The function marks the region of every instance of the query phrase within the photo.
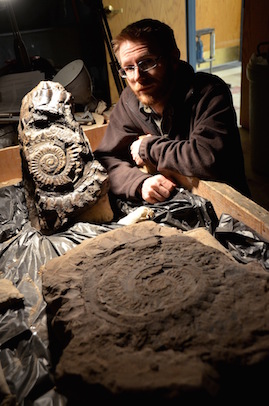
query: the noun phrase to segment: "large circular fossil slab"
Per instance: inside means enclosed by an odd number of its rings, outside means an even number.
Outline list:
[[[242,399],[242,389],[249,395],[262,391],[262,385],[269,368],[264,369],[269,356],[269,274],[258,264],[239,264],[217,249],[208,246],[172,228],[159,226],[150,221],[120,228],[84,242],[62,257],[54,259],[42,268],[44,296],[47,302],[51,333],[50,340],[52,353],[56,368],[55,375],[58,389],[68,397],[71,404],[89,404],[89,399],[97,396],[100,401],[116,400],[125,404],[142,400],[156,401],[163,400],[165,404],[179,401],[229,399],[232,394]]]

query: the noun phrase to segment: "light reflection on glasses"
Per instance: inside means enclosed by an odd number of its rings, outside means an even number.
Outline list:
[[[147,72],[152,69],[154,69],[157,65],[160,58],[161,57],[159,57],[155,59],[151,58],[145,59],[141,61],[138,62],[137,65],[129,65],[122,68],[118,71],[121,77],[124,78],[128,78],[130,79],[134,77],[135,70],[138,69],[142,72]]]

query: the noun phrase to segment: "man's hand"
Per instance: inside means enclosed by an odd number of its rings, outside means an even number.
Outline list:
[[[145,180],[142,185],[141,192],[142,198],[149,203],[153,203],[162,202],[166,200],[170,197],[171,193],[176,187],[177,184],[160,174],[157,174]]]
[[[130,149],[132,157],[138,167],[140,167],[144,165],[144,163],[140,156],[139,155],[139,150],[142,139],[138,139],[131,144]]]
[[[152,136],[150,135],[152,134],[149,134],[141,136],[140,135],[139,139],[133,142],[130,147],[131,154],[133,159],[138,167],[140,167],[144,166],[144,162],[139,155],[139,151],[140,145],[144,137]]]

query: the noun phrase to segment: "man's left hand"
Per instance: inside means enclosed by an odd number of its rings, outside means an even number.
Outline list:
[[[142,140],[146,137],[151,136],[151,134],[146,134],[148,135],[140,136],[139,139],[133,142],[130,147],[130,151],[133,159],[138,167],[141,167],[145,165],[144,161],[141,158],[139,154],[139,150]]]

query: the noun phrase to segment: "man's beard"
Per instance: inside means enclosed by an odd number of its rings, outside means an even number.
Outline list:
[[[154,96],[152,95],[148,95],[142,94],[137,96],[139,100],[143,105],[148,106],[152,106],[161,100],[160,99],[158,96],[159,95]]]
[[[155,88],[153,88],[149,94],[146,93],[140,94],[137,91],[136,95],[140,102],[147,106],[153,106],[162,102],[166,100],[169,95],[171,91],[172,85],[174,81],[173,79],[174,75],[173,71],[169,69],[170,70],[167,70],[165,75]],[[144,86],[149,85],[152,83],[154,84],[156,82],[144,82],[143,84]]]

